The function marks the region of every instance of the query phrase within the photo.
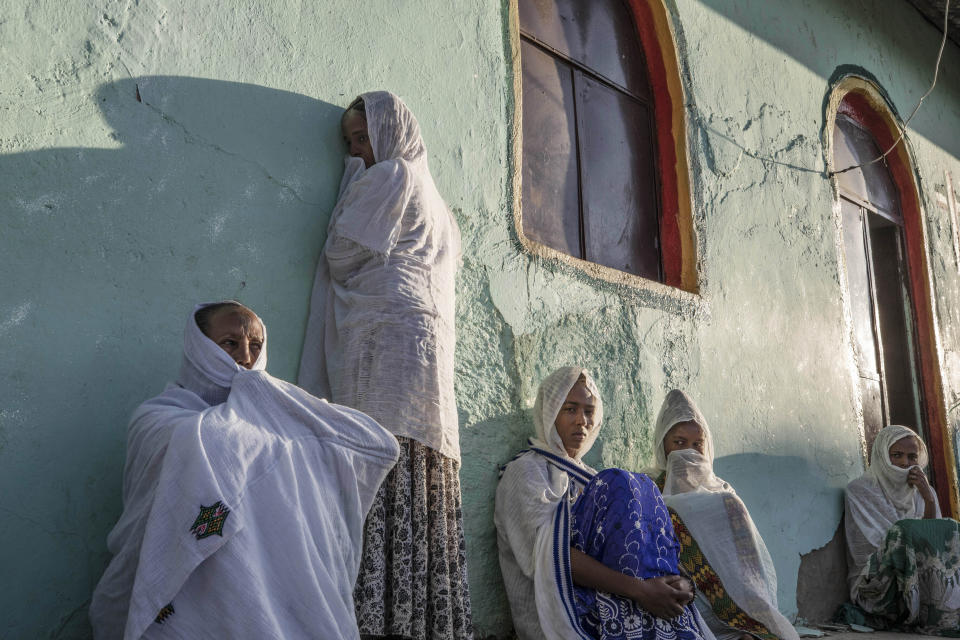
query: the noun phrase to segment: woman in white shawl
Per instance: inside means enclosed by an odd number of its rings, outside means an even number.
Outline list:
[[[397,444],[389,432],[358,411],[332,405],[266,373],[266,329],[254,312],[233,301],[198,306],[186,322],[180,376],[163,393],[139,406],[130,420],[123,484],[123,514],[106,541],[113,558],[93,594],[90,616],[96,638],[309,638],[358,639],[351,590],[359,568],[363,520],[384,477],[397,459]]]
[[[897,627],[925,634],[956,633],[960,626],[960,527],[953,519],[941,519],[937,499],[923,471],[928,461],[927,447],[914,431],[904,426],[890,425],[880,431],[874,441],[869,466],[863,475],[849,483],[846,489],[845,527],[848,553],[848,579],[851,601],[868,614],[871,625]]]
[[[340,196],[329,222],[325,246],[318,265],[299,377],[305,389],[370,414],[397,437],[401,450],[400,460],[379,491],[365,527],[363,565],[354,591],[362,635],[444,640],[472,638],[459,479],[460,452],[454,386],[454,331],[455,275],[460,253],[460,237],[456,222],[437,190],[429,170],[426,151],[416,119],[397,96],[383,91],[363,94],[347,108],[341,122],[349,153]]]
[[[657,489],[648,476],[611,468],[598,473],[581,460],[597,438],[604,410],[596,385],[585,369],[563,366],[541,382],[533,412],[535,433],[527,448],[505,466],[497,489],[495,513],[500,564],[517,634],[521,640],[615,639],[624,638],[695,640],[711,638],[692,605],[693,585],[678,573],[677,548],[668,513]]]
[[[696,605],[718,640],[731,640],[754,637],[765,639],[798,640],[797,632],[778,610],[776,574],[768,551],[745,506],[732,487],[713,473],[714,450],[711,432],[706,420],[691,399],[681,390],[672,390],[667,394],[658,416],[654,434],[655,464],[654,476],[670,511],[674,527],[681,545],[680,564],[694,579],[698,588]]]

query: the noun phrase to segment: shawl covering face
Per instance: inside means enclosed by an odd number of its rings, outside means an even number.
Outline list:
[[[595,382],[586,370],[578,367],[564,367],[554,372],[541,383],[533,413],[536,437],[529,440],[531,448],[522,452],[505,466],[497,489],[494,521],[497,527],[499,560],[517,635],[522,640],[582,638],[579,626],[571,616],[573,584],[569,561],[569,507],[596,472],[578,459],[594,443],[602,421],[602,406]],[[586,378],[588,388],[597,399],[592,433],[577,459],[568,457],[554,423],[564,400],[581,375]]]
[[[670,429],[677,424],[690,421],[696,422],[704,430],[705,446],[704,455],[711,466],[714,458],[714,450],[712,436],[705,419],[693,401],[682,390],[674,389],[668,393],[662,405],[657,417],[653,440],[654,444],[654,470],[650,473],[654,476],[666,470],[666,456],[664,452],[663,441]]]
[[[928,453],[925,445],[916,432],[904,426],[890,425],[881,430],[875,438],[871,452],[870,465],[863,475],[848,484],[845,494],[845,531],[848,555],[848,583],[852,600],[856,602],[856,594],[861,579],[868,568],[870,555],[879,548],[891,526],[900,519],[922,518],[925,510],[923,498],[915,488],[907,484],[908,469],[901,469],[889,461],[889,449],[902,438],[913,437],[920,443],[918,465],[922,470],[928,463]],[[936,505],[936,517],[940,517],[940,508]]]
[[[663,494],[665,503],[678,514],[699,546],[706,559],[716,572],[728,594],[741,609],[783,640],[798,640],[798,635],[792,624],[778,611],[776,574],[769,552],[746,507],[731,485],[716,476],[713,470],[713,448],[711,431],[701,412],[686,393],[673,389],[667,396],[661,409],[655,434],[658,465],[662,459],[666,471]],[[705,456],[692,449],[673,451],[664,457],[663,440],[673,425],[689,420],[695,421],[704,431]]]
[[[187,321],[184,333],[184,346],[181,366],[177,381],[178,385],[195,393],[208,404],[213,405],[226,401],[234,377],[242,368],[222,349],[210,340],[199,328],[193,319],[197,311],[214,303],[197,304],[192,315]],[[267,330],[261,319],[257,316],[263,332],[263,343],[257,359],[251,370],[264,371],[267,363]]]
[[[121,518],[106,540],[113,557],[94,593],[89,613],[96,637],[138,639],[163,632],[168,637],[193,637],[213,622],[223,637],[294,638],[357,638],[351,590],[359,568],[363,521],[380,484],[397,459],[397,442],[386,430],[360,412],[328,403],[264,372],[266,354],[262,352],[255,370],[242,369],[199,331],[191,313],[185,343],[184,374],[162,394],[142,404],[133,414],[129,428]],[[227,388],[226,401],[212,405],[203,399],[204,390]]]
[[[347,158],[339,198],[329,221],[325,245],[316,272],[298,381],[308,391],[364,411],[396,435],[412,438],[459,462],[460,456],[457,413],[454,392],[454,332],[455,276],[461,248],[458,226],[436,188],[427,164],[427,154],[416,119],[398,97],[385,91],[363,94],[368,130],[376,163],[366,170],[360,158]]]
[[[871,454],[870,465],[865,473],[875,480],[888,500],[896,509],[901,518],[910,517],[916,502],[917,489],[906,483],[910,468],[904,469],[893,464],[890,459],[889,451],[892,446],[905,438],[914,437],[919,444],[918,466],[921,470],[927,466],[929,457],[926,446],[916,433],[907,427],[898,425],[889,425],[880,431],[875,439]]]

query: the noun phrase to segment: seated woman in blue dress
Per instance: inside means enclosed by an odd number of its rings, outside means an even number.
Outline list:
[[[645,475],[611,468],[598,473],[580,460],[597,438],[602,420],[602,403],[595,383],[584,368],[563,367],[542,381],[534,408],[535,437],[529,440],[530,446],[505,466],[497,491],[495,513],[500,563],[517,635],[522,640],[536,639],[625,638],[696,640],[713,638],[693,606],[693,584],[678,570],[678,548],[667,509],[654,483]]]

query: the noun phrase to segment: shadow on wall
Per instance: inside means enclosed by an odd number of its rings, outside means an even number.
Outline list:
[[[51,123],[78,139],[109,148],[53,148],[0,156],[0,208],[3,218],[0,254],[0,336],[6,345],[0,370],[0,559],[7,574],[27,577],[0,585],[0,610],[5,612],[1,637],[87,638],[86,602],[108,559],[104,541],[120,510],[126,422],[133,407],[160,390],[177,372],[183,319],[196,300],[239,296],[259,311],[271,329],[271,372],[290,379],[296,370],[313,273],[342,169],[343,148],[338,125],[342,107],[298,94],[252,85],[195,78],[150,76],[105,84],[93,96],[104,120],[81,118]]]
[[[847,480],[838,473],[836,479],[822,470],[831,468],[831,461],[824,459],[813,461],[795,456],[780,456],[746,453],[716,458],[714,465],[717,475],[730,483],[746,505],[775,562],[778,580],[778,597],[781,610],[790,615],[798,613],[793,607],[794,597],[804,600],[797,603],[806,611],[823,611],[834,607],[837,592],[845,593],[845,567],[828,575],[817,575],[819,591],[797,584],[798,575],[809,576],[810,572],[796,550],[821,548],[833,538],[829,551],[837,551],[835,534],[843,512],[843,489]]]
[[[494,517],[495,497],[500,465],[506,464],[520,451],[528,447],[527,438],[533,435],[532,410],[524,410],[512,413],[496,415],[469,426],[471,445],[469,454],[462,457],[460,474],[465,524],[472,534],[467,536],[467,548],[471,562],[474,558],[481,560],[468,565],[469,578],[471,585],[491,585],[495,588],[471,590],[471,608],[489,612],[485,625],[492,629],[512,628],[512,621],[500,571]],[[485,630],[475,628],[480,638]]]

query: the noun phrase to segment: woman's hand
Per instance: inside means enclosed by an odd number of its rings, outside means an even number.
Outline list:
[[[667,619],[672,619],[682,615],[684,605],[689,604],[693,599],[693,588],[689,580],[680,576],[666,576],[637,581],[635,591],[630,597],[644,609],[656,617]]]
[[[679,590],[687,594],[687,599],[681,604],[688,604],[693,602],[695,595],[694,585],[690,579],[680,575],[671,575],[669,576],[664,576],[667,583]]]
[[[693,585],[686,577],[673,575],[642,580],[620,572],[608,567],[574,547],[570,547],[570,555],[572,576],[574,583],[580,586],[603,591],[631,599],[656,617],[671,619],[683,614],[683,606],[692,602],[694,595]]]
[[[925,503],[925,507],[924,518],[934,518],[936,509],[936,496],[927,478],[923,472],[919,467],[915,466],[909,469],[907,480],[908,485],[915,487],[919,492]]]
[[[934,494],[928,480],[922,470],[918,466],[910,467],[907,478],[907,484],[916,488],[925,501],[931,501],[935,499]]]

